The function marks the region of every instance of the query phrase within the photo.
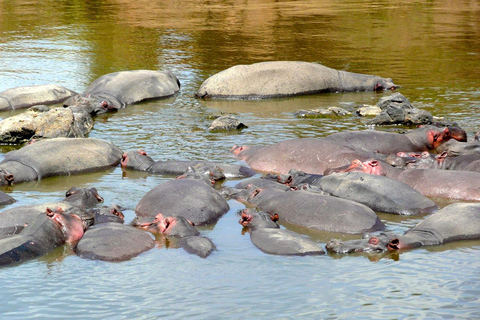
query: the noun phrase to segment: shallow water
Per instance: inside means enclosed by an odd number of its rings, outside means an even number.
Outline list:
[[[263,101],[201,101],[192,97],[200,85],[209,76],[233,65],[272,60],[295,60],[319,62],[332,68],[393,78],[413,105],[458,123],[471,137],[479,130],[480,92],[480,6],[478,1],[343,1],[182,1],[0,1],[0,91],[23,85],[56,83],[80,92],[101,75],[122,70],[141,69],[173,70],[182,83],[181,91],[176,97],[131,106],[116,113],[97,117],[90,137],[110,140],[123,150],[143,148],[155,159],[204,159],[238,163],[228,152],[234,144],[264,145],[296,137],[321,137],[337,131],[365,128],[365,120],[355,115],[317,119],[297,119],[292,112],[338,105],[354,112],[356,106],[375,103],[390,92],[333,94]],[[118,263],[83,260],[64,247],[44,257],[15,266],[0,269],[1,319],[50,318],[110,318],[114,319],[195,318],[255,319],[262,318],[291,319],[427,319],[440,318],[471,319],[480,318],[479,241],[462,242],[439,247],[414,250],[398,254],[306,257],[280,257],[263,254],[251,244],[248,234],[243,235],[237,212],[244,206],[232,200],[230,211],[213,226],[201,229],[202,234],[212,239],[218,250],[205,260],[191,255],[181,249],[167,248],[163,244],[129,261]],[[1,188],[19,201],[2,209],[20,205],[46,202],[59,199],[70,186],[96,187],[107,205],[117,203],[125,208],[127,223],[134,218],[133,210],[141,197],[154,186],[172,178],[127,171],[118,167],[99,173],[53,178]],[[214,116],[222,112],[233,113],[249,127],[238,133],[208,133],[206,129]],[[390,231],[402,232],[418,223],[421,219],[380,214]],[[335,234],[307,234],[322,245],[333,237],[356,238]],[[17,112],[1,112],[2,119]],[[3,145],[2,154],[14,148]]]

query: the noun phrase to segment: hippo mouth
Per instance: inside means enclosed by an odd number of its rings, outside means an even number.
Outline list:
[[[239,221],[240,224],[245,227],[249,225],[251,220],[252,220],[253,216],[249,214],[246,213],[246,210],[243,210],[241,213],[241,217]]]

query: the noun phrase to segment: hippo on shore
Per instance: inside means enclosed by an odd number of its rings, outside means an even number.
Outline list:
[[[417,248],[423,246],[439,245],[455,241],[480,239],[480,203],[454,203],[443,208],[434,214],[429,216],[418,224],[401,235],[388,234],[372,235],[367,234],[360,240],[343,241],[337,240],[333,240],[326,244],[326,248],[329,252],[343,254],[358,252],[379,252],[392,251],[404,249]]]
[[[77,95],[77,93],[58,85],[50,84],[48,85],[23,86],[10,89],[0,92],[0,111],[27,108],[38,105],[51,105],[60,103],[73,96]]]
[[[305,237],[287,229],[280,229],[278,225],[274,222],[275,218],[264,212],[257,212],[250,209],[246,209],[241,212],[241,220],[238,222],[248,229],[252,243],[263,252],[268,254],[283,255],[296,255],[300,256],[309,255],[321,255],[326,252],[315,242]]]
[[[133,226],[147,230],[154,233],[158,233],[166,237],[178,239],[178,244],[188,252],[192,254],[196,254],[200,257],[205,258],[211,254],[216,248],[216,247],[211,240],[205,237],[201,237],[197,229],[194,227],[192,222],[181,216],[165,216],[160,213],[155,216],[152,222],[140,223],[133,222]]]
[[[240,202],[246,202],[255,206],[259,209],[271,214],[278,214],[280,218],[279,223],[285,222],[315,230],[324,231],[356,234],[363,233],[367,231],[375,231],[383,230],[385,227],[374,211],[362,204],[352,201],[310,192],[306,191],[283,191],[269,188],[263,189],[254,186],[235,196]]]
[[[195,96],[205,99],[263,99],[330,92],[369,91],[392,89],[398,88],[391,79],[374,76],[335,70],[316,63],[296,61],[271,61],[245,65],[237,65],[213,75],[204,81]]]
[[[189,167],[193,167],[198,165],[213,166],[218,166],[222,171],[225,178],[241,178],[253,176],[256,172],[245,166],[198,160],[184,160],[180,161],[170,160],[163,161],[161,160],[155,161],[142,149],[137,150],[131,150],[123,153],[122,157],[121,166],[124,168],[147,172],[155,174],[172,175],[182,175]]]
[[[121,161],[122,151],[110,142],[89,138],[56,138],[54,139],[42,140],[25,146],[21,149],[8,152],[0,163],[0,185],[4,185],[9,184],[37,180],[52,176],[61,175],[69,175],[102,170],[116,165]]]
[[[164,72],[149,70],[134,70],[111,73],[104,75],[97,79],[82,93],[71,98],[64,102],[64,106],[82,106],[92,115],[118,110],[132,104],[138,103],[146,100],[157,99],[171,96],[177,93],[180,88],[180,83],[176,76],[169,72]]]
[[[44,214],[39,215],[27,226],[18,233],[2,239],[0,239],[0,265],[7,265],[22,262],[26,260],[41,256],[66,243],[74,246],[82,237],[86,228],[85,223],[75,214],[69,214],[64,212],[61,208],[53,209],[47,208]]]

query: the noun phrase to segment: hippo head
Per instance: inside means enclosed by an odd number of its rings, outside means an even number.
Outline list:
[[[399,87],[392,82],[394,81],[390,78],[379,78],[375,83],[374,87],[374,91],[381,90],[394,90]]]
[[[386,162],[391,165],[396,167],[407,168],[416,168],[420,169],[435,168],[438,160],[435,156],[427,151],[422,152],[399,152],[395,155],[391,155],[387,157]]]
[[[391,238],[386,234],[382,233],[376,236],[369,234],[365,234],[362,239],[358,240],[342,241],[335,239],[328,242],[326,246],[327,251],[338,254],[344,254],[362,252],[384,252],[388,250],[388,245]]]
[[[152,165],[155,161],[150,157],[147,154],[142,148],[138,150],[133,150],[126,152],[122,154],[121,167],[131,169],[142,171],[147,171]]]
[[[155,233],[160,233],[166,236],[177,237],[181,238],[188,236],[195,236],[199,235],[198,230],[194,227],[192,223],[185,218],[181,216],[175,216],[165,217],[160,212],[151,223],[143,223],[137,224],[134,226],[142,228]]]
[[[98,224],[112,222],[123,224],[125,216],[118,205],[114,204],[113,205],[107,208],[107,207],[100,208],[98,209],[94,209],[94,224]]]
[[[103,202],[104,200],[97,192],[96,188],[83,188],[71,187],[66,193],[66,197],[64,201],[68,202],[77,207],[82,208],[89,208],[94,206],[99,203]]]
[[[59,226],[65,238],[65,242],[69,244],[74,244],[78,242],[83,236],[84,232],[86,228],[86,224],[75,214],[68,214],[64,212],[61,208],[57,208],[56,210],[52,210],[49,208],[46,209],[46,214],[50,220],[51,220],[58,226]]]
[[[335,168],[330,168],[324,171],[324,175],[328,175],[332,173],[339,172],[362,172],[370,174],[381,175],[387,175],[381,164],[378,160],[373,159],[369,160],[363,162],[355,158],[352,163],[348,165]]]
[[[209,184],[214,185],[218,181],[223,180],[226,178],[222,169],[216,165],[206,164],[200,163],[196,165],[188,167],[184,174],[177,177],[177,179],[198,179],[203,181]]]
[[[13,185],[14,180],[14,176],[6,171],[7,170],[1,169],[0,170],[0,185]]]
[[[248,147],[246,146],[238,146],[236,145],[232,147],[230,151],[231,153],[240,158],[242,158],[242,154],[246,151],[244,150],[248,150]]]
[[[268,228],[279,228],[278,224],[275,222],[279,220],[278,214],[268,214],[264,212],[259,212],[249,209],[245,209],[240,212],[241,219],[240,217],[239,223],[243,226],[251,229]]]

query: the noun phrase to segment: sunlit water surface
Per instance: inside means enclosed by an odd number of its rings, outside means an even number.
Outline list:
[[[131,106],[117,113],[97,117],[90,137],[109,140],[124,150],[143,148],[155,159],[201,159],[240,163],[228,153],[235,144],[263,145],[298,137],[320,137],[343,130],[366,129],[365,120],[355,115],[356,106],[375,104],[385,93],[332,94],[265,101],[199,101],[192,96],[208,76],[234,65],[270,60],[295,60],[319,62],[333,68],[394,78],[413,105],[457,123],[472,137],[479,130],[480,90],[480,12],[478,1],[451,2],[447,1],[321,1],[122,1],[0,1],[0,91],[23,85],[57,83],[80,92],[101,75],[122,70],[143,69],[173,70],[183,85],[177,97]],[[214,225],[200,229],[202,234],[212,239],[218,249],[206,260],[163,244],[129,261],[118,263],[84,260],[65,247],[39,259],[0,269],[0,314],[3,319],[47,318],[178,319],[194,318],[233,319],[432,319],[437,318],[480,319],[480,241],[473,241],[380,256],[376,255],[286,257],[266,255],[254,247],[238,223],[238,212],[244,206],[232,199],[231,210]],[[141,197],[153,187],[172,178],[122,170],[118,167],[104,172],[56,178],[1,188],[19,201],[2,209],[20,205],[46,202],[59,199],[70,186],[96,187],[108,206],[114,202],[124,207],[127,223],[135,217],[133,210]],[[210,133],[206,131],[213,117],[223,112],[235,114],[248,128],[236,133]],[[352,112],[350,116],[315,119],[297,119],[292,113],[302,109],[325,108],[338,105]],[[380,214],[390,231],[404,232],[422,219]],[[336,234],[307,234],[323,246],[331,238],[357,238]],[[2,146],[2,154],[16,147]],[[3,119],[15,113],[5,112],[0,115]]]

